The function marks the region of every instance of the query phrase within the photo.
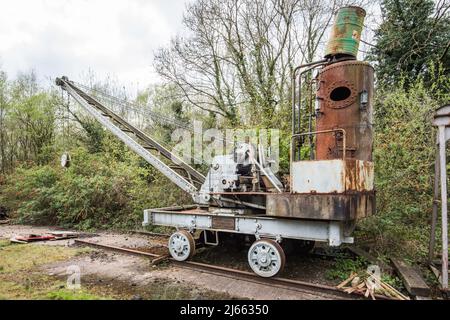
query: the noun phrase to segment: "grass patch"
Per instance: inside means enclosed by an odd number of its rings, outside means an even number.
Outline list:
[[[65,260],[86,252],[77,248],[71,248],[56,246],[52,246],[29,244],[5,244],[3,240],[0,244],[0,248],[2,257],[0,264],[3,273],[12,273],[29,269],[46,264]]]
[[[0,248],[5,247],[9,245],[10,245],[10,241],[6,240],[0,240]]]
[[[100,296],[86,291],[87,290],[76,290],[61,289],[53,291],[47,293],[46,296],[48,299],[55,300],[103,300],[110,299],[112,298],[104,297]]]
[[[82,276],[81,290],[71,290],[67,288],[65,276],[61,277],[47,275],[40,269],[43,265],[67,260],[94,250],[87,248],[73,248],[33,244],[12,244],[8,241],[0,241],[0,300],[12,299],[29,300],[83,300],[128,299],[168,300],[185,299],[231,299],[229,295],[202,289],[163,279],[154,279],[151,283],[143,285],[124,282],[114,279],[102,278],[102,282],[93,275]]]
[[[54,277],[43,274],[39,267],[46,264],[67,260],[90,251],[90,249],[78,248],[72,248],[32,244],[12,244],[6,240],[0,240],[0,299],[46,299],[69,300],[103,299],[102,295],[95,295],[89,292],[81,290],[76,291],[65,289],[66,283]]]

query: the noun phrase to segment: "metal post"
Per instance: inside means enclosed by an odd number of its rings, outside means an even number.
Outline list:
[[[439,166],[440,168],[439,157],[439,149],[436,149],[435,167],[434,184],[434,188],[433,205],[431,221],[430,241],[429,246],[429,254],[428,258],[430,264],[433,261],[435,252],[436,229],[438,214],[438,206],[440,194],[439,185],[439,177],[440,173]]]
[[[442,281],[442,289],[447,292],[448,289],[448,230],[447,207],[447,187],[446,164],[446,134],[445,136],[446,126],[439,126],[439,136],[440,170],[441,194],[442,225],[442,273],[441,277]]]

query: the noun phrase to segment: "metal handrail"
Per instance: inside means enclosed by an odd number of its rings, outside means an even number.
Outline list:
[[[298,122],[299,131],[300,129],[300,122],[301,116],[300,109],[301,109],[299,104],[299,111],[297,116],[296,110],[297,94],[296,96],[297,79],[298,77],[300,91],[301,91],[301,78],[303,74],[328,63],[328,59],[323,59],[321,60],[304,64],[296,67],[292,73],[291,86],[292,94],[291,92],[292,97],[291,98],[292,108],[291,113],[292,111],[292,135],[297,133],[295,129],[296,125],[294,125]],[[301,103],[301,92],[300,92],[298,97],[300,105]],[[308,67],[310,68],[303,70],[298,76],[298,72],[302,69]]]

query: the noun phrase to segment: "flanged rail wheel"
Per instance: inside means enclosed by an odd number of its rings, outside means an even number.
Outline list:
[[[279,244],[275,240],[266,239],[264,240],[259,240],[253,243],[248,252],[248,262],[253,271],[258,275],[262,277],[270,277],[274,276],[278,273],[284,268],[285,262],[285,255],[283,250]]]
[[[195,253],[195,241],[192,235],[188,231],[182,230],[174,233],[170,236],[168,244],[169,251],[171,255],[175,260],[180,261],[184,261],[192,257]]]

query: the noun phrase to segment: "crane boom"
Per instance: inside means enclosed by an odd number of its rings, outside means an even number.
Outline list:
[[[183,190],[190,194],[196,202],[200,201],[199,189],[196,185],[201,184],[205,181],[205,177],[197,171],[143,132],[106,107],[97,100],[79,88],[65,77],[56,79],[56,84],[66,91],[72,97],[92,116],[101,124],[113,134],[170,180]],[[154,150],[175,164],[175,168],[180,169],[186,173],[184,177],[149,151]],[[130,136],[134,134],[134,139]]]

